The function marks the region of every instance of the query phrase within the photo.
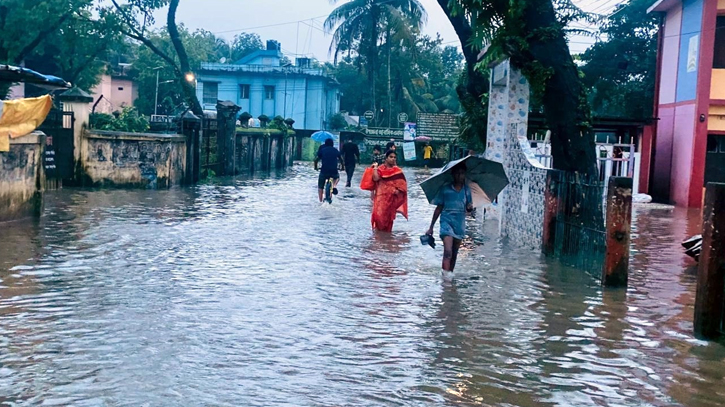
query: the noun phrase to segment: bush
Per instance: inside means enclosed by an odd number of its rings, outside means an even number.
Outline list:
[[[263,114],[259,116],[258,117],[258,118],[262,127],[266,127],[267,123],[270,121],[269,117]]]
[[[90,128],[95,129],[101,129],[108,125],[115,119],[112,115],[104,113],[92,113],[89,117],[89,122]]]
[[[92,114],[90,119],[91,127],[96,129],[103,130],[134,132],[145,132],[150,128],[148,119],[144,116],[139,114],[136,108],[127,106],[120,112],[116,112],[112,115],[97,113]]]
[[[293,126],[295,122],[296,121],[291,118],[288,118],[284,120],[284,122],[289,128],[293,128]]]

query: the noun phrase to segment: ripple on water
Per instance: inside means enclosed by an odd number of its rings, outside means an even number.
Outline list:
[[[38,222],[17,222],[6,228],[9,239],[0,248],[0,400],[13,405],[211,405],[418,406],[422,405],[581,406],[722,406],[723,347],[694,339],[691,334],[695,282],[677,245],[698,221],[691,213],[668,209],[636,209],[631,284],[627,291],[601,290],[596,279],[584,273],[546,261],[534,251],[517,248],[496,239],[498,225],[490,221],[469,223],[472,237],[464,242],[454,284],[441,284],[438,274],[442,250],[419,245],[418,236],[426,229],[433,209],[412,181],[410,187],[410,221],[398,218],[392,235],[371,234],[369,192],[344,188],[331,206],[316,203],[315,173],[307,166],[297,165],[283,174],[222,180],[218,183],[160,191],[66,189],[48,193],[44,217]],[[408,179],[423,179],[428,172],[407,171]]]

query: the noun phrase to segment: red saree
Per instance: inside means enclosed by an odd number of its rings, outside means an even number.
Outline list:
[[[397,213],[401,213],[407,220],[407,182],[402,170],[396,166],[389,168],[384,165],[378,167],[378,173],[382,179],[376,182],[375,194],[373,204],[371,221],[373,229],[378,231],[391,232],[395,218]]]

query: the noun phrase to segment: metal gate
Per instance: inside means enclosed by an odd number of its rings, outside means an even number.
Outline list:
[[[74,127],[75,121],[74,112],[70,111],[61,111],[53,108],[49,113],[45,120],[39,128],[42,131],[46,134],[46,143],[44,155],[44,164],[46,176],[47,188],[51,189],[60,188],[65,182],[66,186],[74,181]]]
[[[555,170],[549,170],[551,174],[551,185],[549,186],[551,194],[558,201],[555,222],[553,254],[566,264],[585,270],[597,273],[601,271],[606,250],[606,231],[603,213],[603,201],[602,196],[606,188],[604,183],[599,178],[598,174],[591,176]]]
[[[218,145],[217,141],[218,137],[218,123],[216,119],[208,119],[204,118],[202,122],[201,159],[201,176],[206,177],[210,175],[214,175],[219,173],[218,153]]]

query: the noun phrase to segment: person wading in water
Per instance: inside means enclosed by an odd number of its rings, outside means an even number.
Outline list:
[[[466,166],[464,162],[452,168],[453,182],[442,187],[431,203],[437,205],[429,228],[425,234],[432,236],[435,223],[440,216],[440,236],[444,245],[444,253],[442,263],[443,275],[444,279],[452,279],[458,253],[462,240],[465,236],[465,221],[466,213],[471,213],[473,209],[471,191],[465,183],[466,177]]]

